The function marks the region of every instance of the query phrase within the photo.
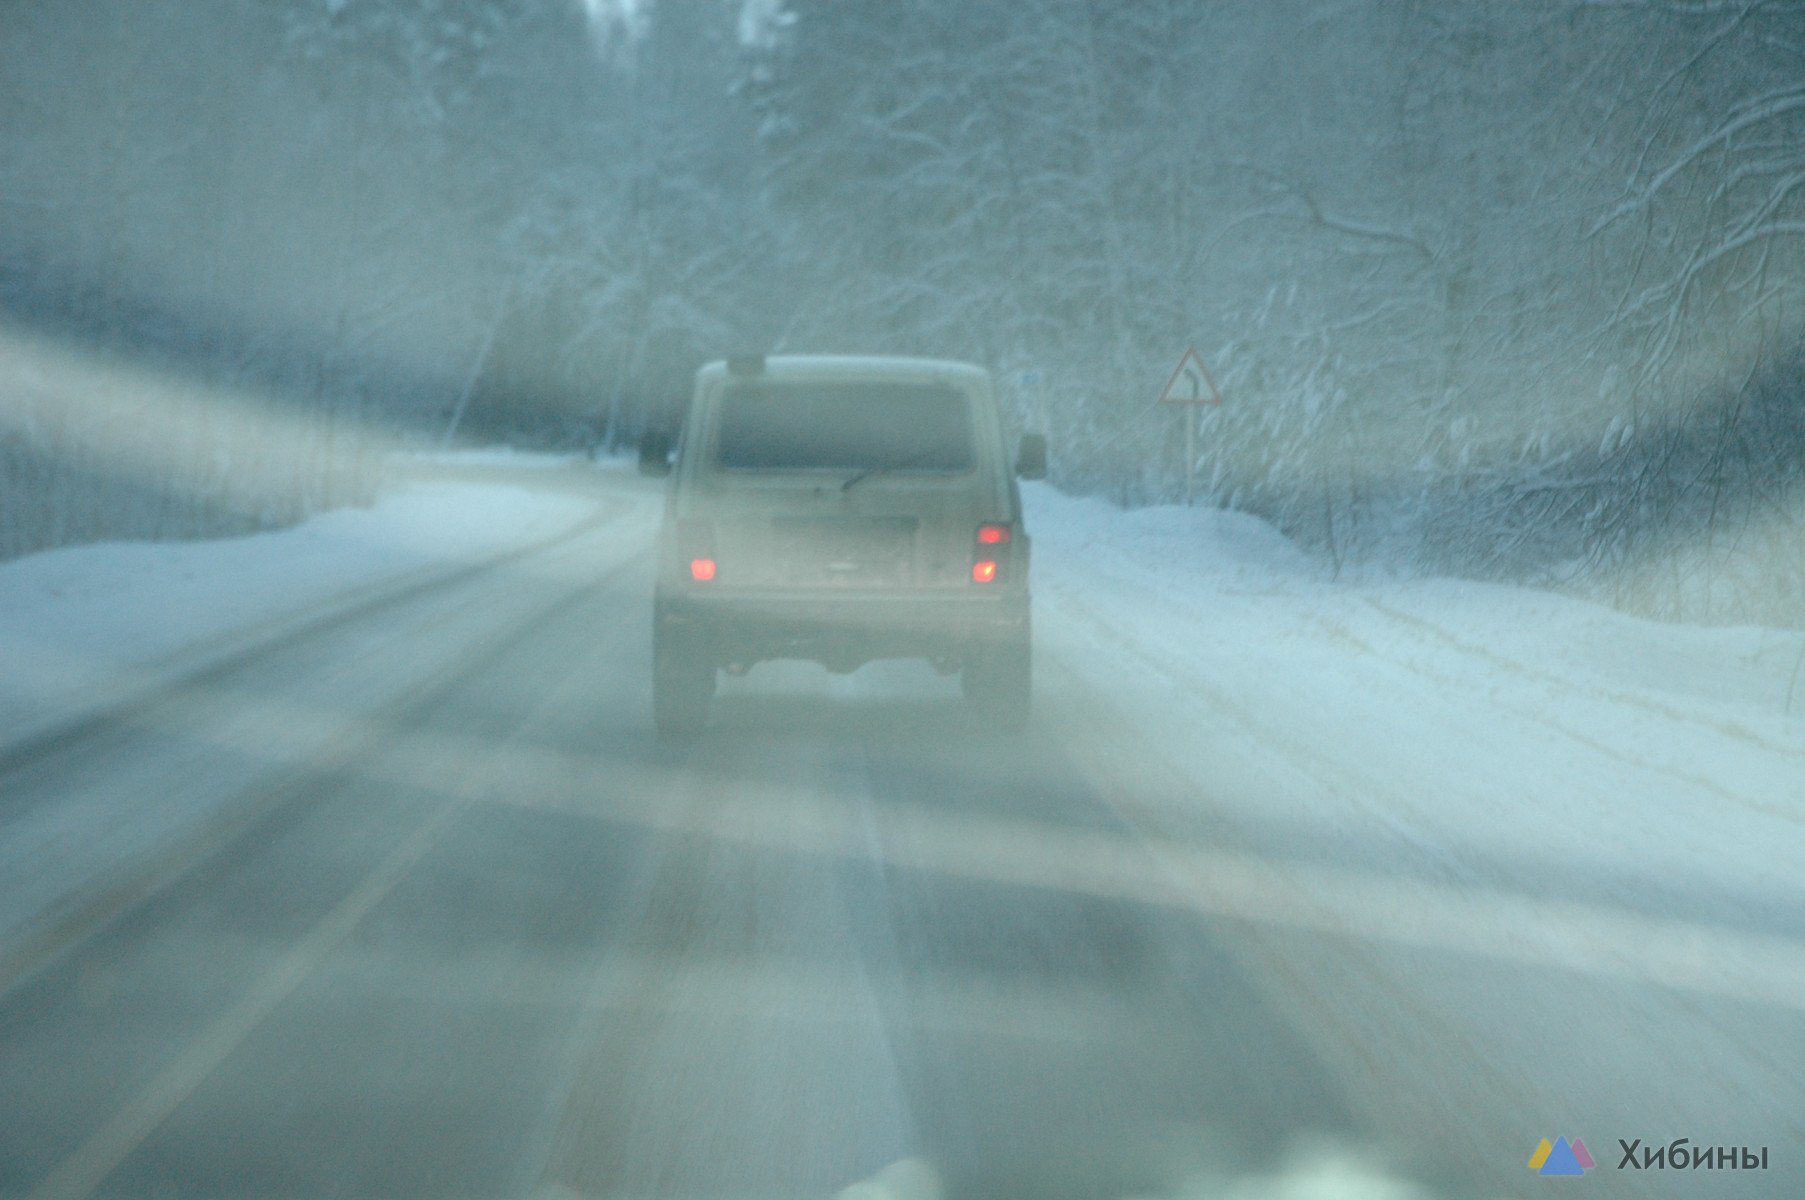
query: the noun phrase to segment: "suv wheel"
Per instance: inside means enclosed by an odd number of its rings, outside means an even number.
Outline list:
[[[669,741],[687,740],[696,737],[705,725],[716,684],[716,667],[706,640],[698,632],[669,630],[660,621],[654,631],[653,704],[655,729],[660,738]]]
[[[1032,677],[1030,640],[1024,635],[974,650],[967,658],[961,674],[961,685],[965,696],[980,712],[990,726],[1008,732],[1019,732],[1026,726],[1031,705]]]

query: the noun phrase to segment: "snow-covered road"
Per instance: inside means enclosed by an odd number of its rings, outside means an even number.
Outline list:
[[[376,507],[238,543],[72,549],[0,566],[1,744],[132,696],[153,701],[10,764],[0,778],[0,1195],[86,1195],[213,1186],[272,1194],[441,1194],[449,1138],[471,1194],[829,1194],[897,1159],[918,1160],[847,1196],[956,1195],[1350,1195],[1531,1196],[1550,1186],[1524,1165],[1541,1137],[1583,1137],[1599,1161],[1585,1186],[1600,1194],[1784,1196],[1805,1192],[1805,688],[1798,632],[1659,626],[1544,592],[1443,581],[1333,581],[1268,526],[1242,515],[1170,508],[1130,512],[1029,487],[1036,558],[1037,716],[1023,740],[969,730],[952,684],[910,664],[875,664],[846,679],[779,663],[726,682],[710,735],[692,752],[654,749],[646,710],[647,546],[656,494],[624,469],[467,462]],[[1618,1140],[1665,1146],[1768,1147],[1767,1171],[1619,1169]]]
[[[1616,1186],[1650,1195],[1701,1194],[1707,1180],[1731,1194],[1792,1195],[1805,1175],[1805,985],[1805,694],[1793,695],[1805,634],[1758,629],[1703,629],[1654,624],[1545,592],[1451,581],[1332,583],[1264,524],[1235,514],[1167,509],[1130,512],[1037,492],[1043,718],[1129,825],[1155,846],[1180,905],[1223,918],[1224,942],[1335,1071],[1362,1114],[1394,1141],[1498,1163],[1560,1131],[1611,1151],[1602,1168]],[[1788,1167],[1761,1179],[1615,1170],[1618,1138],[1666,1145],[1679,1136],[1714,1146],[1768,1144]]]

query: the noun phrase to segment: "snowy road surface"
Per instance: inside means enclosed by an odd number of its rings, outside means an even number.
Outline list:
[[[908,664],[875,664],[848,678],[783,663],[726,683],[707,738],[685,750],[652,743],[648,707],[650,488],[623,472],[569,467],[432,492],[234,557],[214,546],[137,588],[107,584],[106,553],[56,561],[94,606],[85,617],[43,582],[49,556],[0,567],[11,648],[38,666],[0,686],[14,733],[0,753],[0,1196],[718,1197],[1537,1196],[1556,1186],[1525,1166],[1539,1138],[1582,1138],[1596,1157],[1589,1194],[1791,1196],[1805,1190],[1805,696],[1794,693],[1799,634],[1662,628],[1540,593],[1438,582],[1334,584],[1251,518],[1170,509],[1128,514],[1035,488],[1037,715],[1020,740],[974,729],[952,683]],[[404,529],[423,495],[457,513],[434,580],[400,548],[348,566],[325,543]],[[1664,1146],[1767,1147],[1767,1170],[1620,1168],[1619,1140]],[[263,630],[224,658],[193,657],[227,630],[174,620],[183,596],[236,597],[229,622]],[[55,685],[87,646],[80,686],[111,705],[72,723],[79,690]],[[292,566],[309,538],[325,538],[303,597]],[[60,734],[20,716],[57,707]]]

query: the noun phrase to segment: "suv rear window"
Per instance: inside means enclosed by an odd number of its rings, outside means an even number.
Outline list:
[[[961,471],[971,468],[973,459],[968,397],[961,390],[942,384],[846,382],[796,384],[763,382],[731,385],[721,398],[716,463],[726,469],[759,470],[815,469]]]

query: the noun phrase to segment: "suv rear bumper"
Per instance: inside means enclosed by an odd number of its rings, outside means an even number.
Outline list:
[[[867,661],[883,658],[921,658],[942,662],[960,662],[987,646],[1028,637],[1030,600],[1024,589],[1008,589],[982,596],[964,592],[937,595],[881,593],[777,593],[659,594],[655,600],[655,619],[664,634],[697,638],[720,666],[746,665],[770,659],[795,658],[821,662],[833,670],[850,670]]]

